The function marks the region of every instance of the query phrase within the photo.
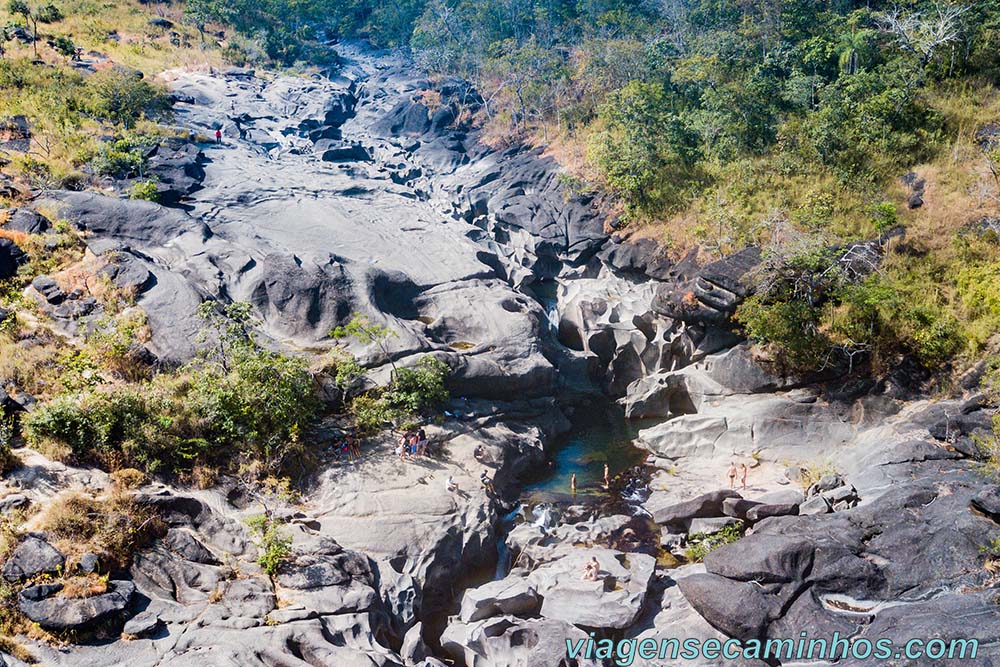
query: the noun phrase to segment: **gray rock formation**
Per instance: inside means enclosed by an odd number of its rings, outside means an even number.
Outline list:
[[[65,565],[65,556],[39,536],[29,535],[15,548],[3,566],[2,574],[5,580],[12,583],[32,578],[41,574],[58,574]]]

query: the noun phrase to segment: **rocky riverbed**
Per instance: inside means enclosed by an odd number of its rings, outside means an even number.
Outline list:
[[[292,558],[273,580],[261,571],[244,520],[258,511],[231,481],[201,492],[152,484],[139,490],[138,501],[156,509],[170,529],[98,598],[70,601],[41,585],[20,591],[21,610],[43,627],[80,627],[114,618],[123,634],[62,646],[23,640],[44,665],[333,665],[513,667],[612,664],[610,660],[567,660],[566,640],[601,638],[757,639],[808,636],[980,638],[979,666],[1000,660],[996,581],[980,549],[1000,535],[1000,489],[980,473],[974,433],[987,431],[993,408],[977,397],[974,372],[955,396],[938,400],[906,395],[899,382],[859,388],[787,380],[764,371],[726,323],[747,289],[744,277],[760,256],[752,249],[707,265],[692,254],[674,263],[653,244],[615,232],[591,200],[562,186],[557,163],[538,149],[489,147],[465,120],[478,103],[478,94],[463,80],[430,79],[405,57],[342,44],[343,67],[323,75],[296,77],[241,71],[166,73],[175,98],[175,123],[187,133],[225,136],[221,144],[179,138],[150,157],[166,206],[86,192],[48,191],[40,202],[86,233],[90,263],[121,286],[133,288],[153,333],[147,352],[162,364],[182,363],[194,353],[197,307],[205,298],[253,303],[266,344],[299,354],[316,355],[333,346],[329,331],[358,312],[395,331],[388,356],[402,366],[430,353],[450,365],[453,400],[445,420],[427,429],[437,455],[404,463],[392,455],[390,441],[371,443],[357,463],[328,459],[300,501],[277,508],[293,535]],[[524,481],[546,466],[548,443],[571,427],[566,414],[594,400],[621,403],[628,416],[655,420],[635,441],[646,452],[647,490],[628,514],[563,503],[544,520],[501,525]],[[68,468],[23,450],[26,465],[6,479],[5,511],[29,503],[43,505],[67,487],[105,493],[111,481],[99,471]],[[100,313],[100,306],[40,279],[28,290],[68,333]],[[63,556],[40,535],[3,567],[9,583],[52,568]],[[735,526],[747,536],[687,565],[690,545]],[[749,465],[748,489],[730,491],[724,474],[732,461]],[[356,345],[353,350],[369,366],[388,372],[382,352]],[[494,577],[500,541],[511,553],[511,568]],[[503,498],[486,493],[477,480],[485,466]],[[597,582],[580,579],[591,556],[601,565]],[[725,660],[697,659],[691,665],[729,665]],[[936,664],[892,659],[881,664]]]

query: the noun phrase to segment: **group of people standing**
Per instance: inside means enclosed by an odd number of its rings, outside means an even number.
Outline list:
[[[737,479],[738,477],[742,489],[746,489],[747,485],[748,467],[744,462],[738,468],[735,462],[732,461],[727,473],[729,480],[729,485],[730,489],[735,489]]]
[[[424,429],[421,428],[416,431],[408,431],[403,433],[398,442],[395,453],[400,459],[404,459],[410,456],[425,456],[427,452],[428,441]]]

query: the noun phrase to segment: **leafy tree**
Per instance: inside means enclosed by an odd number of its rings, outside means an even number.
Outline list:
[[[620,195],[629,207],[638,212],[649,212],[659,208],[675,206],[681,202],[685,185],[697,177],[695,166],[700,154],[696,136],[687,126],[683,116],[671,110],[663,85],[633,82],[611,96],[600,110],[605,129],[594,137],[589,154],[594,163],[600,168],[610,187]]]
[[[88,80],[88,86],[92,94],[90,106],[94,114],[102,119],[117,123],[126,128],[131,128],[136,120],[149,113],[166,110],[169,106],[168,97],[162,90],[143,79],[140,74],[119,68],[114,68],[94,73]]]
[[[38,23],[46,24],[60,21],[63,17],[61,11],[55,6],[51,4],[39,5],[31,5],[25,0],[8,0],[8,12],[13,15],[20,16],[32,27],[32,40],[34,55],[38,56],[37,46],[38,42]]]
[[[389,348],[389,340],[397,336],[396,332],[386,327],[373,323],[366,315],[355,313],[347,324],[335,327],[328,334],[333,338],[338,339],[353,338],[367,345],[374,344],[382,353],[385,359],[390,363],[394,376],[398,371]]]

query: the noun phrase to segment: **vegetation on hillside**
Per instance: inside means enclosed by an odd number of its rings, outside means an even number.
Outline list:
[[[183,23],[182,7],[169,4],[146,5],[136,0],[61,2],[11,1],[0,3],[0,127],[15,115],[25,116],[31,134],[27,151],[0,149],[0,164],[11,161],[2,171],[22,178],[27,186],[82,188],[108,173],[106,144],[141,134],[148,140],[175,133],[169,126],[168,99],[165,88],[156,78],[160,72],[178,66],[206,67],[221,61],[218,47],[200,42],[195,29]]]
[[[723,256],[755,243],[773,260],[789,260],[792,269],[825,273],[822,288],[808,297],[777,280],[737,316],[749,336],[769,347],[788,370],[814,370],[834,363],[853,368],[885,368],[906,354],[931,367],[980,350],[1000,321],[995,282],[1000,263],[994,237],[958,233],[967,223],[1000,215],[1000,135],[996,130],[1000,107],[994,88],[1000,69],[1000,9],[995,4],[940,0],[839,0],[821,3],[806,1],[667,0],[663,2],[546,0],[512,3],[495,0],[355,0],[351,2],[270,0],[243,11],[232,3],[203,0],[188,3],[188,14],[225,23],[259,45],[277,39],[272,18],[283,16],[281,42],[330,36],[366,38],[381,46],[409,45],[433,72],[459,74],[475,81],[483,99],[481,118],[494,140],[544,140],[562,160],[577,188],[606,191],[621,222],[682,251],[697,242],[708,255]],[[844,279],[815,251],[885,234],[895,223],[907,226],[906,240],[889,243],[883,267],[867,280]],[[911,192],[898,178],[913,168],[926,183],[928,202],[914,211],[905,206]],[[270,49],[272,58],[299,57]]]

